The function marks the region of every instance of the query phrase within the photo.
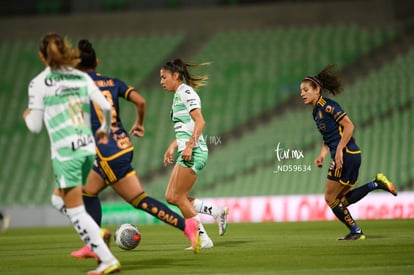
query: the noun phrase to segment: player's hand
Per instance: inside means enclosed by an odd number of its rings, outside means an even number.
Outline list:
[[[109,135],[102,130],[103,129],[99,129],[96,131],[95,138],[98,144],[107,144],[109,141]]]
[[[318,156],[314,161],[315,165],[320,168],[323,166],[324,158],[323,156]]]
[[[335,163],[337,168],[341,169],[343,165],[343,151],[341,150],[337,150],[336,152],[335,159]]]
[[[143,137],[144,135],[145,129],[144,131],[144,126],[142,125],[134,125],[130,131],[130,134],[133,136],[139,137]]]
[[[192,158],[192,148],[194,147],[190,146],[185,146],[187,147],[183,150],[182,155],[182,159],[185,161],[190,161]]]
[[[173,164],[174,162],[173,156],[174,152],[174,149],[172,148],[168,148],[164,155],[164,166],[166,166],[170,164]]]

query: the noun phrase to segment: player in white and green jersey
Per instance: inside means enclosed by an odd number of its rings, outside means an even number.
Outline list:
[[[206,164],[208,156],[208,148],[202,134],[205,124],[201,109],[201,102],[199,96],[193,89],[203,85],[208,76],[197,77],[193,75],[188,71],[188,67],[204,65],[205,64],[193,65],[184,62],[180,59],[175,59],[164,64],[160,71],[160,83],[165,90],[174,93],[171,116],[173,122],[176,135],[176,139],[171,143],[164,155],[164,165],[173,163],[173,156],[177,147],[178,155],[177,160],[169,180],[166,193],[166,200],[171,204],[175,205],[179,208],[186,220],[194,220],[198,222],[199,226],[199,236],[201,240],[200,248],[209,248],[213,247],[213,243],[200,221],[199,213],[207,214],[213,216],[216,220],[219,226],[219,234],[223,235],[227,226],[227,220],[228,208],[216,206],[188,196],[195,182],[200,171]]]
[[[105,99],[97,95],[100,91],[89,76],[82,72],[71,68],[56,70],[52,71],[50,67],[47,67],[37,76],[32,80],[29,86],[29,110],[43,112],[43,120],[49,134],[51,149],[51,159],[58,162],[63,162],[76,159],[85,156],[95,155],[95,144],[90,122],[90,98],[94,98],[106,106],[108,104]],[[39,128],[35,129],[40,131],[41,123]]]
[[[190,167],[197,175],[205,165],[208,157],[208,147],[201,133],[193,148],[193,158],[188,161],[184,161],[182,157],[182,152],[185,150],[187,142],[189,142],[192,137],[194,131],[195,123],[190,114],[192,110],[201,109],[201,102],[198,95],[191,86],[182,83],[178,88],[174,95],[172,110],[172,118],[176,135],[176,139],[178,150],[178,155],[177,162],[184,167]]]
[[[29,105],[23,116],[30,131],[40,133],[43,121],[48,131],[51,147],[52,163],[57,186],[67,208],[66,212],[82,240],[98,255],[100,263],[96,270],[89,271],[87,275],[107,274],[119,271],[121,267],[118,261],[110,251],[101,236],[99,227],[86,211],[82,199],[82,185],[86,183],[87,177],[92,167],[95,156],[95,143],[90,124],[90,99],[98,104],[104,113],[104,121],[101,127],[97,132],[99,142],[107,142],[112,114],[110,104],[101,93],[99,89],[88,75],[73,68],[79,60],[75,52],[71,50],[68,41],[57,34],[47,34],[41,41],[39,55],[46,67],[43,71],[32,80],[29,86]]]

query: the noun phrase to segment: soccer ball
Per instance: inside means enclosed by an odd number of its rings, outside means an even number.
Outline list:
[[[135,225],[131,224],[121,224],[115,232],[114,236],[115,242],[121,249],[127,250],[131,250],[137,247],[141,239],[141,235],[138,229]]]

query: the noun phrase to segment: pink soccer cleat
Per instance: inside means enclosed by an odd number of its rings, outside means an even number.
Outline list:
[[[197,254],[200,252],[201,248],[201,243],[199,235],[199,222],[196,220],[192,218],[187,218],[189,219],[185,219],[185,225],[184,234],[187,236],[191,243],[191,247],[192,247],[194,253]]]

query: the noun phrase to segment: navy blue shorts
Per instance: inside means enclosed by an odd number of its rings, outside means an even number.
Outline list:
[[[337,168],[335,163],[333,160],[329,168],[327,178],[331,180],[337,181],[343,185],[354,186],[357,182],[359,174],[359,170],[361,163],[361,153],[350,153],[344,152],[343,157],[343,165],[341,169]]]
[[[131,165],[133,157],[133,151],[121,155],[114,158],[104,158],[102,159],[97,156],[94,163],[93,170],[96,172],[105,180],[106,184],[112,184],[125,177],[136,173],[135,169]]]

